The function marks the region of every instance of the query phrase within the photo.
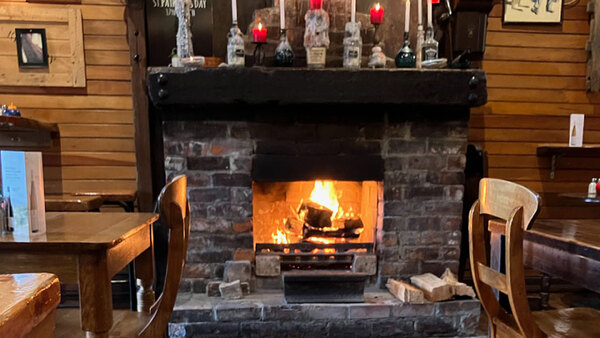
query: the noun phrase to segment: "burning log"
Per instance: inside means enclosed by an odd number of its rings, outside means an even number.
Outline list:
[[[344,228],[333,230],[326,230],[323,228],[318,228],[312,227],[308,224],[304,224],[303,231],[303,238],[318,237],[348,238],[355,239],[359,237],[361,232],[362,232],[362,228]]]
[[[359,218],[355,218],[357,219],[348,219],[344,220],[344,228],[347,229],[363,229],[364,227],[364,225],[361,219]]]
[[[322,228],[331,227],[331,218],[334,212],[316,203],[310,201],[302,204],[298,212],[300,214],[304,214],[304,222],[314,228]]]

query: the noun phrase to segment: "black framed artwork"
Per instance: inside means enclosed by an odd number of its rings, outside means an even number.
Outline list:
[[[45,29],[22,29],[16,28],[15,32],[19,67],[28,68],[33,68],[48,67],[48,55],[46,35]]]
[[[553,24],[559,24],[562,22],[563,0],[504,0],[503,9],[503,23],[530,23]]]

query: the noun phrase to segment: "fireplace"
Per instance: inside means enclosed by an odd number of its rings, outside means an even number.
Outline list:
[[[465,335],[473,332],[479,317],[479,302],[469,299],[433,304],[402,304],[384,289],[388,278],[400,279],[427,272],[439,275],[447,268],[457,271],[460,252],[460,232],[469,107],[486,103],[485,75],[479,70],[410,71],[396,70],[382,71],[223,69],[189,71],[163,68],[152,70],[148,80],[150,97],[161,116],[166,178],[183,173],[188,175],[192,220],[188,258],[171,329],[189,334],[222,334],[234,336],[247,334],[291,336],[298,332],[310,336],[364,332],[374,336],[381,334],[418,335]],[[363,276],[367,289],[362,299],[334,304],[285,302],[282,277],[291,276],[302,283],[309,274],[323,275],[325,270],[333,281],[341,275]],[[251,294],[235,302],[207,296],[214,282],[226,278],[232,261],[250,261],[248,283]]]

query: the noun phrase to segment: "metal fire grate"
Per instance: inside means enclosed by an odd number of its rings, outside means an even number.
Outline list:
[[[286,270],[299,269],[303,270],[310,269],[322,269],[335,270],[339,269],[346,270],[352,267],[353,260],[356,253],[374,253],[374,243],[344,243],[328,244],[306,243],[280,244],[266,243],[256,243],[256,255],[267,254],[279,254],[281,258],[281,266],[282,270]],[[319,252],[314,252],[316,248]]]

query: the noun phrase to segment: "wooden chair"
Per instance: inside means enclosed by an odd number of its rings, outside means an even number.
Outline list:
[[[471,270],[478,295],[490,322],[491,337],[524,337],[528,338],[539,337],[600,337],[600,312],[587,308],[573,308],[549,311],[531,312],[526,295],[523,259],[523,241],[524,231],[530,228],[539,210],[540,199],[538,194],[518,184],[498,179],[485,178],[480,181],[479,198],[472,207],[469,214],[469,234]],[[501,273],[489,267],[484,234],[486,225],[484,219],[486,215],[506,222],[505,230],[506,258],[505,262],[506,274]],[[507,295],[512,313],[508,314],[497,301],[493,288]]]
[[[189,209],[186,192],[187,180],[186,176],[178,176],[165,186],[161,192],[158,201],[160,208],[161,223],[167,226],[170,231],[169,235],[168,258],[166,277],[162,294],[155,303],[149,306],[149,302],[144,303],[144,299],[138,298],[138,310],[146,308],[146,312],[135,312],[123,310],[113,311],[113,325],[109,335],[113,337],[162,337],[166,335],[167,326],[173,310],[185,262],[190,228]],[[62,338],[84,336],[84,332],[81,330],[79,309],[60,309],[57,314],[56,338]]]

